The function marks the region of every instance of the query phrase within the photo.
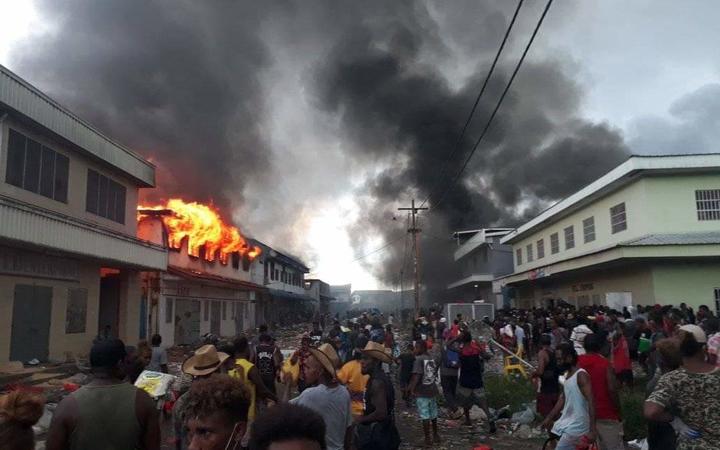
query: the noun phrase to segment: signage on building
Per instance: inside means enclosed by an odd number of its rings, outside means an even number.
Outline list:
[[[0,247],[0,274],[2,274],[75,281],[79,280],[79,270],[78,265],[75,261],[48,255],[31,252],[12,249],[5,247]]]

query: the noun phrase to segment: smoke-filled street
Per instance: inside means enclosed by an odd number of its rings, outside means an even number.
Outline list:
[[[719,4],[710,0],[635,2],[559,2],[552,0],[311,0],[198,2],[190,0],[8,0],[0,3],[0,447],[4,450],[389,450],[422,448],[489,450],[706,450],[720,443],[720,152]]]

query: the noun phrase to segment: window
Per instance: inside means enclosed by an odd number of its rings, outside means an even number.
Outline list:
[[[6,182],[10,184],[60,202],[67,203],[67,197],[69,166],[69,159],[65,156],[10,128],[9,132],[7,164],[6,173]]]
[[[583,225],[584,243],[588,243],[595,240],[595,228],[594,217],[590,217],[583,220]]]
[[[695,191],[698,220],[720,220],[720,189],[716,189],[712,190],[697,190]]]
[[[534,258],[533,257],[533,248],[532,244],[528,244],[526,247],[526,251],[527,259],[528,262],[532,262]]]
[[[206,300],[205,302],[204,300],[204,316],[203,320],[206,321],[210,320],[209,319],[209,309],[210,301]]]
[[[565,241],[565,249],[567,250],[571,249],[575,247],[574,236],[574,228],[571,224],[571,226],[567,227],[564,229]]]
[[[66,308],[66,325],[65,334],[86,333],[87,300],[88,294],[87,289],[79,288],[74,289],[68,289],[68,296]]]
[[[627,229],[626,212],[625,203],[622,203],[610,208],[611,225],[612,233],[614,234],[622,231]]]
[[[86,201],[86,211],[119,223],[124,224],[125,220],[126,192],[126,188],[122,185],[93,170],[88,169],[87,176]]]
[[[165,314],[165,323],[169,324],[173,322],[173,298],[169,297],[167,299],[166,297]]]
[[[544,239],[541,239],[537,241],[537,258],[539,259],[544,258],[545,252],[544,243]]]
[[[518,266],[523,264],[522,254],[522,250],[523,249],[520,248],[516,249],[516,263]]]
[[[227,320],[227,302],[223,301],[222,302],[222,320]]]
[[[559,237],[558,233],[554,233],[550,235],[551,253],[555,254],[559,253],[559,247],[560,249],[559,242]]]
[[[719,314],[720,314],[720,288],[715,288],[714,290],[714,294],[716,311],[716,315]]]

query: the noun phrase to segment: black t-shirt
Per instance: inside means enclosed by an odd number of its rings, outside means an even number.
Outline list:
[[[404,353],[399,356],[400,362],[400,380],[404,382],[409,382],[412,376],[412,371],[415,359],[415,356],[411,353]]]
[[[272,379],[274,376],[276,371],[274,355],[276,346],[265,344],[259,344],[256,348],[256,365],[261,376],[265,379]]]

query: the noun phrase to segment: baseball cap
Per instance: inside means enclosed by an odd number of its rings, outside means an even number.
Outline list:
[[[702,344],[707,343],[707,338],[706,334],[702,328],[696,325],[688,324],[689,325],[684,325],[679,328],[681,330],[692,334],[697,342]]]

